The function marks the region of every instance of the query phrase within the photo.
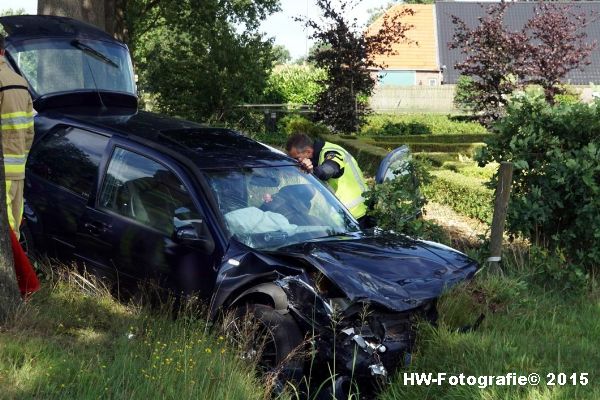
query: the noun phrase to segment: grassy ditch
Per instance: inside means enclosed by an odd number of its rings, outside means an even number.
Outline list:
[[[173,320],[169,313],[149,312],[140,307],[118,303],[103,290],[98,290],[83,280],[71,277],[44,282],[44,288],[23,308],[10,328],[0,332],[0,388],[3,399],[258,399],[270,398],[269,388],[256,377],[252,364],[237,357],[226,337],[211,334],[205,321],[189,316]],[[376,397],[383,400],[401,399],[600,399],[600,386],[597,376],[600,360],[594,356],[600,336],[600,321],[597,317],[600,301],[600,286],[595,281],[577,293],[540,285],[539,272],[533,269],[529,253],[513,249],[505,254],[504,276],[492,275],[484,271],[471,282],[460,286],[445,294],[439,302],[440,320],[437,329],[425,324],[420,326],[416,349],[411,366],[391,377],[391,384]],[[501,387],[452,386],[448,385],[410,386],[403,383],[403,372],[413,372],[479,375],[523,374],[538,373],[545,378],[548,373],[589,373],[589,385]],[[478,330],[466,333],[457,333],[457,328],[473,322],[480,313],[487,315]],[[296,399],[293,390],[278,398]]]
[[[508,255],[504,275],[487,275],[485,271],[467,285],[461,286],[444,295],[439,304],[440,322],[438,329],[425,325],[421,327],[413,361],[408,371],[402,371],[392,378],[392,385],[379,396],[382,400],[405,399],[593,399],[600,398],[600,382],[597,375],[600,367],[596,346],[600,338],[600,322],[598,315],[600,300],[600,288],[597,281],[576,293],[541,286],[534,282],[537,272],[530,269],[529,255],[519,252]],[[473,386],[452,386],[448,384],[424,386],[404,385],[402,372],[414,372],[480,375],[501,375],[513,372],[520,375],[539,374],[542,382],[537,386],[491,386],[484,388]],[[549,373],[565,373],[569,377],[574,373],[588,373],[589,384],[546,385]],[[471,323],[481,313],[487,315],[478,330],[466,333],[458,333],[456,328]]]
[[[81,399],[260,399],[268,397],[267,391],[255,376],[252,366],[240,359],[228,347],[226,338],[210,334],[205,321],[190,316],[173,320],[169,312],[155,313],[133,305],[123,305],[115,300],[105,291],[71,274],[66,278],[43,282],[43,288],[21,310],[9,329],[0,332],[0,390],[2,399]]]

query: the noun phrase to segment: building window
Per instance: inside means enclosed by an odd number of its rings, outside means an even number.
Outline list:
[[[436,86],[437,84],[437,79],[432,78],[434,79],[429,79],[429,86]]]

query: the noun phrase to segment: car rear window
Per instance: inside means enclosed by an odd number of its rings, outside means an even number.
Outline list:
[[[28,170],[39,177],[62,187],[84,198],[88,198],[96,178],[99,164],[108,142],[109,138],[95,133],[71,127],[63,127],[46,136],[33,147],[28,159],[27,166]]]

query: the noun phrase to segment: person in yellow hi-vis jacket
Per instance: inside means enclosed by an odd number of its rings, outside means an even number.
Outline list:
[[[12,70],[7,63],[4,54],[4,37],[0,35],[0,124],[6,180],[7,207],[9,223],[18,238],[19,234],[19,227],[23,212],[23,197],[25,173],[25,166],[29,150],[33,141],[34,132],[33,107],[26,80]]]
[[[328,185],[336,196],[359,222],[362,228],[372,227],[373,223],[372,219],[367,216],[367,206],[362,195],[368,188],[362,172],[353,156],[343,148],[338,145],[318,139],[314,141],[305,134],[299,133],[291,136],[287,141],[286,148],[288,154],[299,162],[304,169],[313,174]]]

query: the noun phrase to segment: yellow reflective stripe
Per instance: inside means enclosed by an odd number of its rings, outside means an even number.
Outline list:
[[[350,153],[349,153],[344,149],[340,147],[339,149],[327,148],[325,145],[323,149],[324,152],[333,151],[341,152],[344,156],[345,160],[344,159],[345,164],[349,166],[357,184],[362,192],[364,192],[368,189],[365,183],[361,177],[359,172],[354,162],[353,163],[353,158]]]
[[[5,182],[6,196],[7,213],[9,226],[14,229],[14,217],[12,211],[12,203],[10,195],[11,185],[12,187],[12,181],[10,180],[6,180]]]
[[[14,112],[12,113],[8,113],[0,114],[0,119],[14,118],[19,117],[32,117],[34,116],[33,112]]]
[[[30,122],[26,122],[28,123],[9,125],[3,125],[2,123],[1,129],[2,131],[9,130],[18,130],[32,127],[34,126],[34,122],[32,121]]]
[[[10,164],[6,164],[4,165],[6,174],[17,174],[24,173],[25,171],[25,163],[21,164],[14,164],[16,165]]]
[[[350,210],[351,210],[357,206],[364,202],[365,199],[361,196],[360,196],[349,202],[347,203],[349,204],[343,204]]]

